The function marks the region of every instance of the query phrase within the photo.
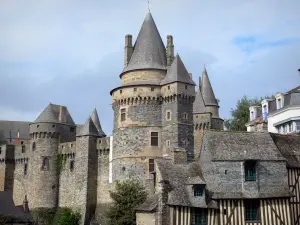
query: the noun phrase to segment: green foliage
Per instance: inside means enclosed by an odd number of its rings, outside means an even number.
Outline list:
[[[77,212],[73,212],[71,209],[67,208],[60,208],[57,212],[55,217],[54,220],[53,224],[58,225],[78,225],[81,217],[79,213]]]
[[[250,115],[249,108],[252,105],[260,105],[262,100],[265,99],[274,98],[274,96],[269,97],[267,96],[263,98],[258,99],[258,98],[253,99],[249,99],[247,96],[243,96],[241,100],[238,100],[237,104],[235,109],[231,109],[231,114],[232,118],[225,120],[224,123],[225,127],[229,130],[244,131],[246,131],[246,127],[245,124],[250,121],[249,120]]]
[[[115,189],[114,191],[110,191],[110,196],[114,203],[112,207],[108,210],[107,216],[109,220],[111,225],[135,225],[135,219],[136,221],[135,212],[135,208],[139,205],[143,203],[147,198],[147,194],[142,184],[138,181],[134,179],[129,179],[122,182],[116,182]]]
[[[35,224],[50,225],[78,225],[81,217],[79,213],[74,213],[71,209],[67,208],[61,208],[57,209],[53,208],[37,208],[31,211]]]
[[[58,172],[60,172],[64,169],[66,165],[67,159],[66,155],[65,155],[60,151],[59,153],[58,151],[57,158],[57,168]]]

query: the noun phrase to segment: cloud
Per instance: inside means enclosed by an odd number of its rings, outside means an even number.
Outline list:
[[[147,1],[134,0],[128,1],[113,0],[109,1],[92,0],[85,2],[78,0],[29,0],[25,1],[11,0],[2,0],[0,4],[0,70],[1,86],[0,90],[1,110],[0,119],[23,120],[34,120],[37,113],[42,111],[49,102],[67,105],[76,123],[83,123],[96,105],[105,131],[111,134],[113,115],[109,91],[120,84],[119,76],[123,65],[124,36],[130,32],[135,40],[147,10]],[[150,5],[151,11],[164,42],[167,35],[172,34],[174,38],[175,52],[179,53],[189,71],[197,82],[205,63],[216,95],[220,100],[221,117],[230,117],[230,108],[235,106],[237,100],[244,95],[256,97],[268,95],[281,91],[286,91],[300,83],[297,71],[300,60],[300,33],[298,27],[300,23],[298,12],[300,1],[258,0],[199,1],[195,0],[151,0]]]

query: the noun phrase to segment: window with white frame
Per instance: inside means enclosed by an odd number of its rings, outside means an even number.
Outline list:
[[[282,107],[282,102],[281,98],[278,98],[277,101],[277,109],[281,109]]]

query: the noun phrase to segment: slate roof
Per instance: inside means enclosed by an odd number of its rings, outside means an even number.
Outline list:
[[[76,136],[92,136],[101,137],[92,119],[90,118],[92,117],[89,117],[86,122],[82,127],[79,132]]]
[[[64,106],[57,105],[50,103],[39,116],[35,121],[35,123],[39,123],[43,122],[48,123],[62,123],[75,126],[75,124],[67,108]],[[63,119],[59,118],[61,109],[64,110],[65,115]]]
[[[209,105],[214,105],[218,106],[217,98],[216,100],[210,81],[206,70],[205,67],[202,74],[201,85],[201,90],[204,102],[206,106]]]
[[[214,192],[212,198],[215,199],[250,199],[269,198],[274,198],[278,197],[282,198],[285,197],[289,197],[293,196],[291,192],[287,189],[282,189],[284,190],[279,190],[277,191],[271,190],[268,192],[261,193],[263,192],[258,193],[252,192],[247,196],[246,193],[240,192],[230,192],[226,191],[222,192]]]
[[[13,216],[13,217],[23,221],[31,221],[32,219],[30,213],[25,213],[23,209],[23,206],[15,206],[13,200],[12,191],[3,191],[1,192],[0,193],[0,214],[2,214],[6,216]]]
[[[137,211],[152,212],[156,210],[158,203],[159,199],[159,195],[157,194],[149,196],[147,200],[142,204],[137,207],[136,210]]]
[[[210,151],[212,156],[212,160],[223,160],[227,161],[244,160],[266,160],[285,161],[285,158],[282,156],[274,142],[269,133],[236,132],[218,131],[205,131],[203,138],[202,151]]]
[[[165,70],[167,66],[166,51],[165,47],[157,28],[152,16],[150,12],[148,12],[143,23],[135,43],[133,52],[129,62],[128,66],[124,68],[123,73],[129,71],[139,69],[161,69]]]
[[[170,160],[160,159],[156,159],[157,165],[161,174],[162,180],[168,181],[170,186],[168,196],[168,205],[175,205],[205,208],[212,207],[216,209],[217,205],[213,203],[208,206],[204,198],[198,201],[194,201],[194,193],[189,190],[192,190],[192,185],[189,183],[198,184],[205,184],[205,183],[200,167],[198,163],[194,163],[186,165],[181,165],[175,164]]]
[[[11,133],[12,139],[13,139],[17,138],[17,134],[19,129],[20,138],[25,140],[30,139],[29,132],[29,126],[31,122],[23,121],[8,121],[0,120],[0,142],[3,141],[5,141],[10,138],[10,134],[9,133],[11,129]]]
[[[207,111],[206,107],[204,103],[203,96],[202,98],[202,93],[200,92],[200,88],[196,93],[195,100],[193,104],[193,113],[206,113]]]
[[[183,83],[195,85],[195,84],[188,72],[179,55],[177,54],[171,65],[167,70],[167,73],[165,77],[161,82],[161,85],[163,85],[175,82],[181,82]]]
[[[106,135],[102,129],[98,115],[96,108],[95,108],[92,113],[91,118],[98,131],[100,136],[102,137],[106,137]]]
[[[285,135],[275,134],[271,133],[271,137],[272,137],[279,150],[283,156],[284,156],[287,161],[287,166],[291,168],[300,168],[300,136],[298,135]]]

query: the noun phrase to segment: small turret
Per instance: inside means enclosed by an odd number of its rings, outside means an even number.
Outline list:
[[[167,38],[167,53],[166,51],[167,57],[167,66],[171,66],[172,63],[174,58],[174,50],[173,39],[172,35],[168,35]]]
[[[124,67],[125,69],[128,65],[133,52],[132,39],[132,35],[129,34],[125,36],[125,50],[124,63]]]
[[[106,135],[102,129],[98,115],[96,108],[95,107],[92,113],[91,118],[95,125],[97,129],[100,136],[101,137],[106,137]]]

